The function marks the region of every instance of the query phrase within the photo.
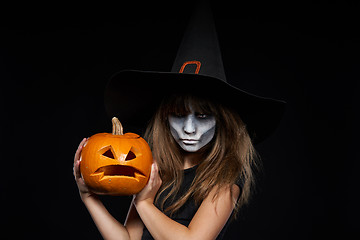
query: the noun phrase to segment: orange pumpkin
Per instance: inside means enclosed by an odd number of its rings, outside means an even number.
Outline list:
[[[113,126],[113,133],[99,133],[90,137],[87,142],[82,151],[80,169],[82,176],[87,186],[96,194],[109,195],[132,195],[141,191],[147,183],[150,173],[153,160],[150,148],[146,141],[138,135],[133,133],[129,133],[123,134],[122,126],[118,119],[114,117],[112,120]]]

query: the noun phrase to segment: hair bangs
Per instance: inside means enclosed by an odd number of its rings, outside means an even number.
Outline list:
[[[173,95],[164,99],[162,106],[164,109],[163,113],[165,118],[170,115],[177,115],[181,116],[190,114],[192,111],[196,113],[202,114],[213,115],[217,112],[217,105],[205,98],[197,97],[190,95]]]

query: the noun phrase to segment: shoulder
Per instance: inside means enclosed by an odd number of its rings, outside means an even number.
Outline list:
[[[208,236],[203,239],[214,239],[219,234],[231,215],[235,206],[236,199],[237,199],[240,193],[240,188],[235,184],[229,187],[219,188],[214,188],[204,200],[201,204],[198,210],[189,225],[189,229],[194,231],[193,233],[200,237],[201,236]]]
[[[234,203],[239,196],[241,191],[238,185],[234,184],[233,185],[219,188],[220,187],[215,187],[210,191],[209,195],[205,198],[200,207],[216,208],[219,207],[227,210],[231,210],[232,212],[234,205]]]

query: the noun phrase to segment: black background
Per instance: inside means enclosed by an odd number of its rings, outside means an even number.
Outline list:
[[[168,3],[128,3],[122,6],[88,5],[81,6],[41,5],[3,7],[1,17],[0,77],[1,81],[1,216],[4,221],[1,225],[1,234],[15,240],[33,237],[44,238],[96,239],[101,238],[79,197],[72,173],[73,156],[81,138],[111,130],[110,118],[105,113],[103,103],[103,90],[108,78],[115,72],[122,69],[169,71],[193,6],[191,2],[181,1]],[[257,147],[262,157],[264,172],[259,176],[258,190],[250,205],[243,210],[228,232],[228,239],[321,239],[326,236],[353,238],[359,232],[357,171],[359,167],[357,141],[359,114],[359,4],[348,1],[288,2],[256,1],[249,3],[219,1],[212,4],[227,77],[231,84],[250,92],[287,101],[287,110],[275,134]],[[129,203],[129,197],[103,197],[104,201],[113,215],[123,222]],[[124,89],[135,94],[137,89]]]

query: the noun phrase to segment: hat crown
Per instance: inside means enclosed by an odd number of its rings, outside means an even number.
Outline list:
[[[222,60],[220,48],[211,9],[207,4],[202,4],[196,8],[190,20],[177,53],[171,72],[185,73],[205,75],[217,78],[226,82],[226,78]]]
[[[226,78],[214,22],[209,5],[201,4],[194,13],[185,32],[172,68],[171,72],[162,72],[125,70],[113,75],[106,87],[105,102],[110,117],[118,116],[125,125],[140,132],[148,125],[166,95],[172,95],[180,93],[187,93],[204,96],[232,109],[240,115],[252,140],[256,143],[260,142],[272,133],[279,122],[284,111],[284,102],[254,95],[237,88],[226,82]],[[136,95],[142,97],[134,99],[134,91],[124,91],[124,89],[136,89]],[[175,88],[173,83],[181,83]]]

